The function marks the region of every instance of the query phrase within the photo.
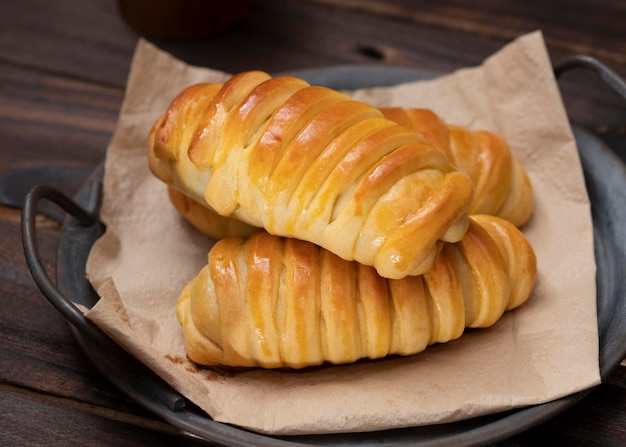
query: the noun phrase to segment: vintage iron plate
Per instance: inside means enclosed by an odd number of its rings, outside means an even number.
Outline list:
[[[86,354],[102,373],[125,393],[161,418],[184,431],[224,446],[291,447],[310,445],[331,446],[365,446],[466,447],[483,445],[505,439],[541,423],[564,411],[584,397],[590,390],[585,391],[547,403],[452,423],[375,432],[343,434],[277,437],[262,435],[214,421],[118,346],[82,316],[72,302],[91,307],[97,302],[98,297],[85,277],[85,265],[90,248],[105,229],[97,218],[100,201],[103,170],[102,166],[89,177],[74,200],[94,218],[85,217],[63,202],[62,193],[42,185],[27,198],[23,220],[23,236],[27,261],[37,283],[50,302],[67,318],[78,342]],[[594,135],[579,126],[572,125],[580,155],[592,208],[597,276],[597,293],[601,375],[604,379],[626,356],[626,201],[626,168],[622,161]],[[395,84],[406,81],[430,78],[432,74],[401,68],[362,66],[340,66],[292,73],[315,83],[339,89],[349,89]],[[58,248],[56,285],[38,267],[35,220],[37,201],[46,198],[62,206],[70,215],[65,219]]]

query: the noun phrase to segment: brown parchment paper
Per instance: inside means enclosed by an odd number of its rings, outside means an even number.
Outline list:
[[[506,136],[515,155],[525,164],[534,185],[536,200],[533,216],[523,230],[537,252],[539,273],[536,288],[530,300],[522,307],[505,315],[493,328],[469,332],[456,341],[431,347],[415,356],[293,372],[256,370],[230,372],[198,368],[186,360],[182,335],[174,310],[179,291],[204,265],[212,242],[185,223],[169,203],[164,186],[149,173],[145,144],[149,128],[181,88],[198,81],[223,82],[229,75],[218,71],[186,65],[144,41],[138,42],[119,122],[107,152],[101,217],[108,229],[90,252],[86,273],[102,298],[87,316],[186,397],[204,409],[214,419],[270,434],[353,432],[447,422],[521,406],[546,402],[599,384],[594,252],[590,211],[579,159],[540,31],[516,39],[478,66],[461,70],[435,80],[353,92],[354,97],[374,104],[430,107],[451,123],[492,130]]]

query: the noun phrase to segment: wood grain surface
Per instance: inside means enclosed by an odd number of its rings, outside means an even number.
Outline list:
[[[59,2],[44,0],[0,1],[0,182],[11,170],[37,166],[72,166],[90,171],[101,163],[116,123],[137,38],[143,37],[187,62],[231,72],[253,69],[275,72],[347,64],[367,64],[410,67],[442,74],[463,67],[476,65],[511,40],[529,31],[542,30],[552,62],[557,63],[574,54],[585,54],[598,58],[626,79],[626,1],[515,1],[307,0],[257,0],[250,15],[231,31],[204,39],[184,41],[144,36],[127,25],[112,0],[66,0]],[[121,393],[93,366],[77,344],[65,320],[39,292],[26,265],[21,244],[20,211],[10,206],[0,206],[0,441],[1,446],[64,446],[68,445],[123,446],[208,445],[183,433],[157,418]],[[543,424],[501,442],[496,446],[626,446],[626,366],[620,366],[606,381],[575,406]],[[565,106],[572,120],[591,129],[626,161],[626,102],[603,84],[593,73],[582,70],[566,74],[559,82]],[[41,215],[37,219],[41,257],[53,275],[60,223]],[[79,184],[66,186],[72,194]]]

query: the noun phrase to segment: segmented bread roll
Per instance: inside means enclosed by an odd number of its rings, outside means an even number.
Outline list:
[[[447,124],[430,109],[380,108],[384,116],[416,132],[429,142],[441,148],[460,171],[469,174],[474,184],[474,198],[468,212],[472,214],[487,214],[499,216],[520,227],[528,220],[532,211],[534,200],[530,179],[520,162],[511,155],[508,145],[504,139],[493,133],[486,131],[472,131],[462,127]],[[230,218],[221,216],[182,193],[175,191],[170,193],[173,204],[183,216],[202,232],[214,238],[248,236],[254,232],[256,228],[239,221],[232,222]]]
[[[470,177],[457,171],[442,151],[413,132],[383,117],[380,111],[334,90],[308,85],[305,81],[291,77],[272,78],[263,72],[246,72],[234,76],[223,85],[201,84],[185,89],[155,124],[149,139],[150,168],[157,177],[222,215],[236,218],[250,225],[264,228],[271,234],[307,240],[327,249],[344,259],[372,266],[383,276],[396,279],[425,272],[431,267],[441,242],[457,242],[467,230],[467,209],[472,199],[473,187]]]
[[[532,211],[534,200],[530,179],[520,162],[512,156],[506,140],[494,133],[483,130],[474,131],[460,126],[446,124],[441,118],[429,109],[406,109],[394,107],[380,109],[384,116],[414,131],[444,151],[458,170],[469,175],[474,183],[474,199],[468,210],[468,214],[487,214],[502,217],[520,228],[528,219]]]
[[[483,328],[494,324],[505,311],[521,305],[530,295],[535,281],[536,263],[534,252],[522,233],[509,222],[492,216],[471,217],[468,231],[459,243],[445,245],[438,254],[431,270],[420,276],[410,276],[400,280],[383,279],[372,268],[343,260],[330,252],[305,241],[277,237],[260,230],[250,238],[231,238],[218,241],[208,255],[208,263],[181,293],[177,305],[177,316],[182,325],[188,358],[199,364],[273,368],[284,367],[299,368],[329,362],[338,364],[352,362],[362,358],[377,359],[391,354],[408,355],[420,352],[433,343],[443,343],[460,337],[466,327]]]
[[[216,239],[220,239],[230,237],[249,237],[260,228],[251,226],[237,219],[221,216],[210,209],[170,186],[168,186],[167,191],[171,202],[180,214],[197,229],[204,234]]]

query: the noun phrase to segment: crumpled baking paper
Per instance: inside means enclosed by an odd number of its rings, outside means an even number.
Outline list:
[[[540,31],[516,39],[476,67],[463,69],[434,80],[355,91],[352,96],[377,106],[394,105],[432,108],[449,123],[492,130],[507,137],[513,152],[525,165],[534,186],[536,202],[532,218],[523,230],[537,252],[539,274],[535,290],[526,305],[506,315],[491,328],[466,332],[459,340],[428,348],[425,352],[413,356],[296,371],[201,369],[186,359],[181,329],[174,313],[179,290],[205,265],[212,241],[184,222],[168,201],[164,185],[149,173],[145,141],[151,126],[180,90],[195,82],[223,82],[230,75],[215,70],[189,66],[143,41],[138,42],[117,127],[107,152],[101,218],[108,230],[92,247],[87,267],[88,277],[102,298],[86,316],[215,420],[267,434],[288,434],[357,432],[449,422],[517,407],[547,402],[599,384],[595,266],[590,208],[579,158]]]

